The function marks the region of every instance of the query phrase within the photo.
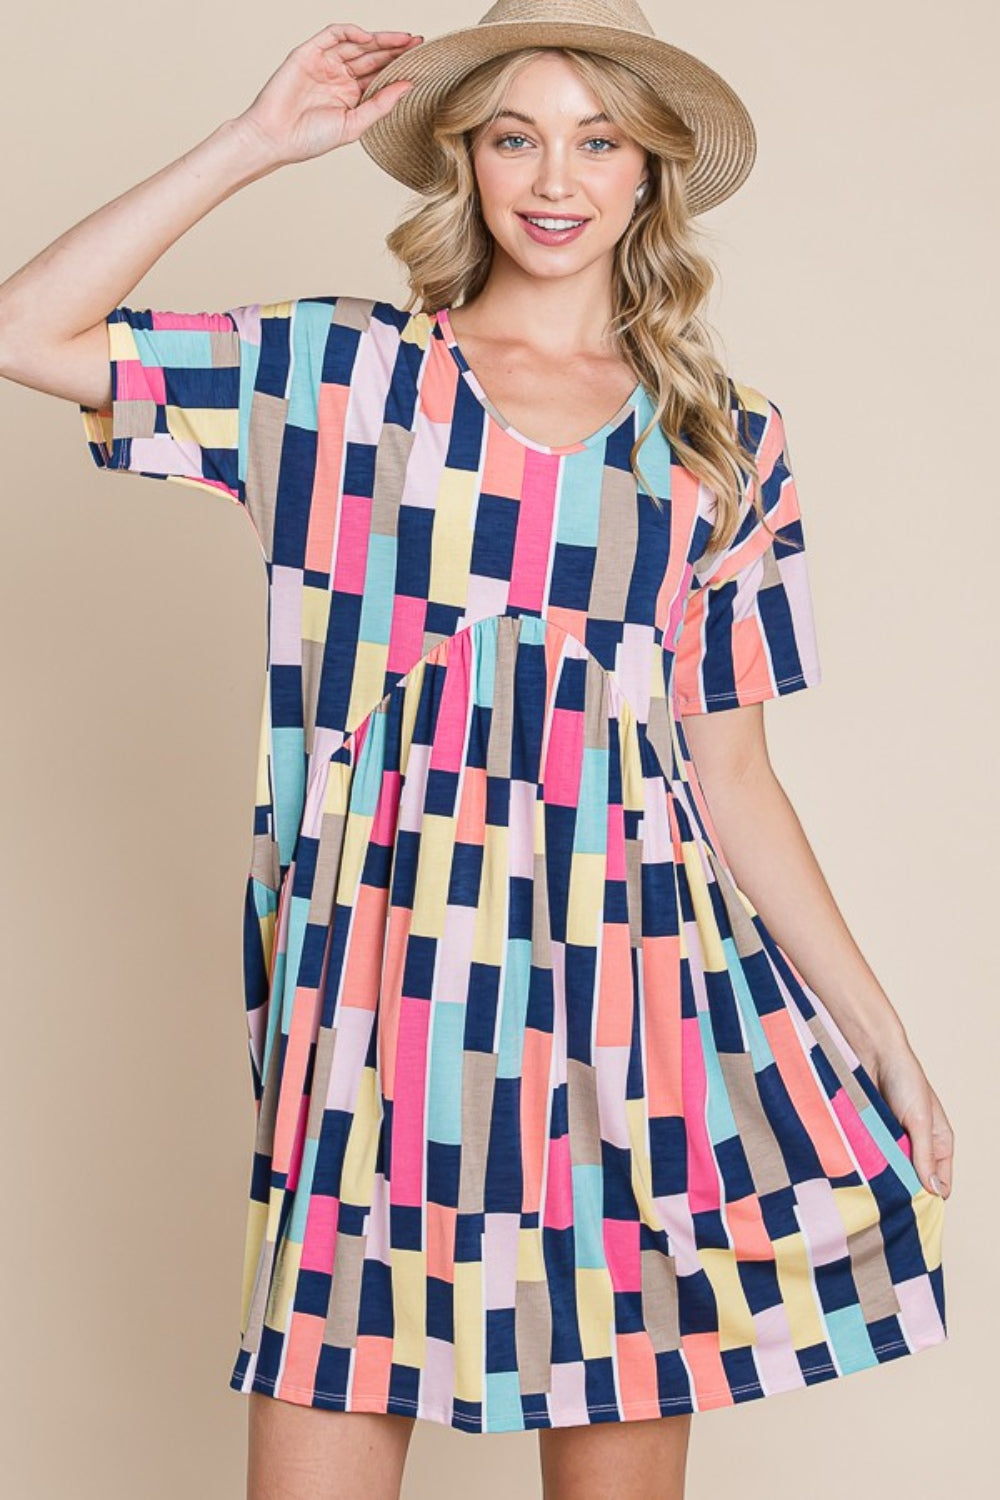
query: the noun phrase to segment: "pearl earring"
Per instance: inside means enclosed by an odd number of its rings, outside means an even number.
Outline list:
[[[630,219],[633,218],[647,190],[648,183],[644,181],[637,186],[635,193],[635,201]]]

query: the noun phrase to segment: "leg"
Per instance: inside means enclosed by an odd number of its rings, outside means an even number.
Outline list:
[[[398,1500],[407,1451],[415,1419],[394,1414],[342,1412],[304,1406],[257,1392],[248,1393],[248,1447],[247,1500],[366,1500]]]
[[[597,1423],[572,1427],[538,1429],[539,1451],[544,1500],[683,1500],[691,1412],[668,1417]]]

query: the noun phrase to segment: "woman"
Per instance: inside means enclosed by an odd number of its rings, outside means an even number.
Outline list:
[[[251,1497],[396,1496],[416,1416],[472,1432],[538,1429],[546,1496],[682,1496],[691,1413],[804,1386],[912,1353],[945,1340],[941,1242],[954,1136],[895,1011],[851,938],[767,756],[761,703],[820,681],[798,499],[780,409],[723,371],[699,318],[712,278],[691,220],[740,186],[753,163],[754,132],[741,102],[710,68],[657,38],[634,3],[500,1],[474,26],[433,40],[335,22],[293,51],[244,114],[79,225],[0,287],[0,368],[7,377],[77,402],[98,465],[221,492],[242,506],[258,536],[269,584],[268,680],[246,905],[246,997],[256,1122],[241,1335],[230,1385],[249,1396]],[[427,200],[388,237],[414,291],[407,307],[344,293],[193,315],[130,309],[119,301],[184,230],[248,181],[354,141]]]

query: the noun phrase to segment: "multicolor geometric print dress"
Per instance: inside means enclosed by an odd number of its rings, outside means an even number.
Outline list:
[[[346,294],[192,314],[116,308],[108,316],[113,402],[108,411],[79,408],[97,465],[207,489],[238,502],[255,528],[268,578],[268,657],[245,916],[244,973],[256,1130],[249,1195],[241,1336],[229,1385],[316,1407],[417,1416],[473,1433],[632,1420],[726,1406],[825,1381],[920,1351],[945,1340],[941,1198],[920,1185],[906,1133],[822,1004],[769,933],[727,864],[685,741],[683,716],[728,709],[805,689],[821,680],[799,508],[780,409],[752,387],[731,385],[746,401],[772,539],[748,501],[732,544],[703,557],[716,500],[654,428],[638,458],[660,510],[629,468],[629,449],[654,409],[642,385],[586,440],[551,448],[520,434],[492,404],[466,361],[447,317]]]

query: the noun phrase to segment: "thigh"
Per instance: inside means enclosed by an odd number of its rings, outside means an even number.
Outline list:
[[[539,1451],[544,1500],[683,1500],[691,1417],[691,1412],[667,1417],[596,1423],[571,1427],[538,1429]]]
[[[248,1396],[248,1447],[247,1500],[363,1500],[398,1500],[414,1418],[390,1414],[333,1411],[294,1403],[252,1391]]]

